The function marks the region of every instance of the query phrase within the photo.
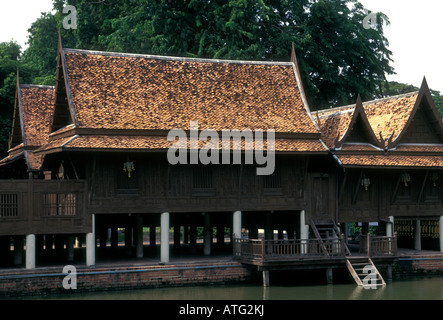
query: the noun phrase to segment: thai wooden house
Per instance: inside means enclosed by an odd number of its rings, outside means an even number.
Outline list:
[[[259,238],[259,229],[264,230],[264,239],[273,239],[275,229],[280,237],[303,239],[318,237],[317,225],[323,223],[387,223],[387,235],[393,234],[393,220],[399,234],[421,225],[436,229],[442,210],[441,172],[443,161],[442,125],[426,83],[416,93],[369,102],[311,113],[301,82],[294,50],[290,62],[235,61],[171,57],[65,49],[59,41],[56,87],[21,85],[18,76],[13,126],[9,146],[9,155],[0,162],[0,253],[6,263],[22,264],[22,253],[26,252],[26,266],[33,269],[40,258],[58,252],[71,262],[74,258],[74,247],[85,248],[87,266],[96,263],[96,248],[102,254],[157,257],[163,264],[170,260],[170,240],[174,252],[210,255],[219,250],[232,250],[232,241],[225,241],[225,236],[239,238],[246,234],[251,239]],[[266,141],[248,143],[246,137],[250,132],[256,138],[263,132]],[[186,160],[177,164],[170,161],[171,149],[175,150],[171,155],[184,154]],[[124,230],[124,250],[118,250],[118,231]],[[203,227],[203,244],[197,246],[197,227]],[[256,173],[265,166],[272,166],[272,174],[262,175]],[[184,133],[184,141],[178,135],[170,137],[171,131]],[[239,145],[232,134],[238,132],[242,138]],[[226,144],[218,140],[228,131]],[[203,164],[201,154],[212,161]],[[149,240],[149,246],[145,245],[144,234]]]
[[[258,237],[258,229],[264,229],[266,238],[273,237],[273,230],[286,231],[290,238],[303,236],[306,221],[316,216],[329,216],[336,206],[334,194],[334,162],[321,138],[321,133],[309,110],[298,70],[294,52],[290,62],[264,62],[197,59],[76,50],[63,48],[60,41],[59,46],[56,87],[46,89],[45,103],[24,93],[24,88],[33,88],[35,92],[42,93],[44,88],[18,84],[13,131],[11,136],[9,156],[3,160],[0,233],[3,237],[3,248],[18,262],[25,242],[28,268],[35,267],[35,253],[59,248],[72,261],[74,241],[86,243],[86,265],[95,265],[96,238],[105,252],[107,243],[116,250],[118,231],[124,229],[126,253],[139,257],[151,255],[163,262],[169,261],[169,229],[173,228],[173,249],[196,251],[197,226],[204,226],[203,254],[208,255],[216,248],[224,246],[225,230],[229,230],[231,237],[238,237],[246,230],[252,238]],[[211,164],[171,164],[167,157],[168,151],[177,141],[168,139],[168,133],[178,128],[187,134],[188,141],[180,147],[191,157],[194,150],[202,151],[212,140],[205,138],[193,146],[192,136],[210,131],[222,137],[224,130],[238,131],[244,135],[247,130],[267,133],[264,146],[250,145],[243,141],[240,147],[230,143],[227,150],[233,155],[228,165],[222,155]],[[264,164],[247,160],[247,154],[260,152],[271,161],[271,155],[276,156],[272,175],[257,175],[257,170]],[[143,228],[149,228],[150,245],[160,244],[160,254],[143,246]],[[40,140],[27,149],[29,127],[33,127]],[[234,163],[234,151],[241,151],[241,163]],[[40,159],[35,166],[20,159]],[[39,125],[26,121],[31,113]],[[160,239],[156,239],[156,227],[161,228]],[[217,242],[212,237],[212,230],[217,230]],[[14,251],[8,252],[12,236]],[[198,131],[192,128],[192,122],[198,122]],[[275,140],[270,139],[269,129],[273,130]],[[9,214],[9,208],[14,208],[14,214]]]
[[[319,111],[314,115],[322,131],[322,138],[337,161],[337,204],[336,219],[340,222],[377,222],[381,224],[387,224],[386,233],[391,236],[394,230],[398,233],[399,246],[440,250],[439,235],[439,222],[443,206],[442,200],[443,132],[442,122],[435,106],[427,84],[424,78],[420,91],[388,98],[363,103],[359,97],[355,105]]]

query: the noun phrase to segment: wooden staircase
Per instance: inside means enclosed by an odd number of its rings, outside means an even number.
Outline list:
[[[311,227],[316,237],[320,241],[321,247],[325,255],[331,255],[335,251],[330,249],[332,248],[328,248],[328,244],[330,244],[332,240],[336,239],[340,239],[341,234],[339,226],[332,220],[316,220],[318,221],[311,220]],[[350,251],[348,247],[345,242],[344,246],[345,246],[344,250],[346,255],[351,255]]]
[[[374,289],[380,286],[384,286],[386,284],[381,275],[370,258],[368,257],[359,257],[359,258],[346,259],[346,264],[348,269],[355,281],[358,286],[362,286],[367,289],[371,288]]]

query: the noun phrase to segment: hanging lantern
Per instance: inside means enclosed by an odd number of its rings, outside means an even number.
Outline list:
[[[131,172],[134,171],[135,171],[135,167],[133,162],[129,160],[129,157],[128,160],[124,163],[123,167],[123,171],[127,172],[128,174],[128,178],[131,178]]]
[[[438,178],[438,173],[436,172],[432,172],[430,176],[430,180],[432,181],[433,185],[433,187],[437,187],[436,181],[437,183],[439,176]]]
[[[408,186],[408,182],[410,182],[411,181],[410,174],[409,174],[405,172],[401,174],[401,182],[405,184],[405,188],[406,187]]]
[[[370,180],[371,179],[367,178],[364,174],[363,177],[361,181],[361,186],[365,188],[365,191],[368,191],[368,188],[370,184]]]

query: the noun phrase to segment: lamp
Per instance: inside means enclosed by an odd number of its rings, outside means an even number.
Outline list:
[[[123,165],[123,171],[127,172],[128,174],[128,178],[131,178],[131,172],[134,171],[135,171],[135,167],[133,162],[129,160],[129,157],[128,159]]]
[[[433,183],[433,187],[436,187],[437,185],[436,183],[438,180],[439,179],[438,174],[437,172],[432,172],[430,176],[430,179]]]
[[[408,186],[408,182],[410,182],[411,181],[410,174],[409,174],[405,172],[401,174],[401,182],[405,184],[405,188],[406,187]]]
[[[368,191],[368,188],[370,184],[370,180],[371,179],[367,178],[364,174],[363,177],[361,181],[361,186],[365,188],[365,191]]]

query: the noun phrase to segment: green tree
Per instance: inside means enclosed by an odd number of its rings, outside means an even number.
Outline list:
[[[21,47],[14,40],[13,41],[0,43],[0,123],[0,156],[4,157],[7,153],[9,134],[12,123],[12,118],[16,88],[17,70],[20,69],[20,77],[22,82],[30,82],[33,72],[33,68],[22,61],[22,56]]]
[[[376,29],[364,27],[363,21],[368,12],[357,0],[260,0],[256,1],[238,0],[221,1],[193,0],[182,1],[164,0],[54,0],[55,15],[45,14],[34,23],[30,30],[29,42],[30,46],[24,56],[39,69],[37,80],[54,73],[57,28],[61,30],[65,47],[111,51],[228,59],[289,61],[291,44],[294,43],[307,95],[312,109],[325,108],[354,102],[358,93],[365,99],[374,95],[387,74],[393,73],[387,39],[383,36],[383,26],[389,22],[385,15],[378,13]],[[60,27],[63,19],[62,9],[67,3],[77,8],[77,30],[64,30]]]

